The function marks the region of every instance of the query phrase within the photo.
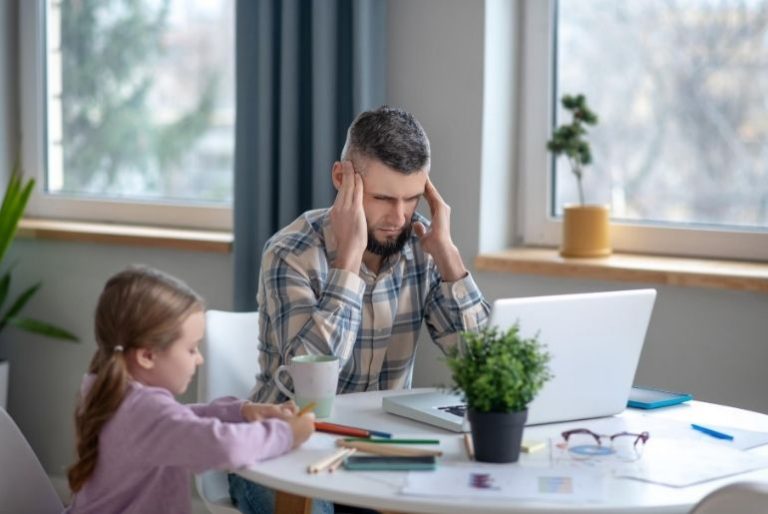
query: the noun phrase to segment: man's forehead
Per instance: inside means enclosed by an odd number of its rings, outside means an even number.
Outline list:
[[[361,172],[365,193],[407,198],[423,194],[428,176],[428,170],[423,170],[406,174],[388,167],[381,162],[368,159],[358,170],[356,165],[355,169]]]
[[[391,176],[384,177],[380,174],[367,174],[363,176],[364,191],[369,194],[381,195],[399,198],[409,198],[423,194],[425,189],[427,176],[425,172],[416,172],[406,175],[395,171]]]

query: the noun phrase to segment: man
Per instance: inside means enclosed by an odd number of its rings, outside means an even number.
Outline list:
[[[263,255],[258,296],[260,316],[260,368],[254,402],[276,402],[284,399],[273,381],[278,366],[301,354],[334,354],[342,360],[337,393],[410,387],[416,347],[422,322],[426,322],[432,340],[444,350],[457,343],[461,331],[477,330],[487,324],[489,308],[465,266],[450,235],[450,209],[430,180],[430,146],[425,131],[412,115],[400,109],[385,107],[361,113],[350,126],[340,162],[333,163],[331,176],[338,193],[332,208],[308,211],[268,240]],[[431,224],[415,210],[423,195],[431,211]],[[233,498],[237,499],[235,484],[231,478]]]

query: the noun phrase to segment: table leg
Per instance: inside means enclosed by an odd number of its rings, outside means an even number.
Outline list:
[[[309,498],[303,497],[280,491],[276,491],[275,506],[275,512],[282,514],[311,514],[312,506],[312,500]]]

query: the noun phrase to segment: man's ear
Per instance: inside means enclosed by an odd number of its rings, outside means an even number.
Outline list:
[[[155,358],[154,360],[155,354],[151,349],[142,347],[135,350],[135,355],[136,361],[139,366],[144,369],[148,370],[154,368]]]
[[[343,169],[340,162],[336,161],[333,165],[332,170],[332,182],[334,187],[337,191],[341,188],[342,182]]]

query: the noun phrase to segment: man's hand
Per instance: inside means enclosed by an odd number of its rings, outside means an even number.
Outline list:
[[[350,161],[336,162],[333,167],[339,166],[342,170],[342,181],[330,213],[330,220],[332,228],[337,240],[337,254],[333,265],[337,268],[347,270],[357,274],[367,245],[367,225],[363,208],[363,182],[361,176],[355,172]]]
[[[450,231],[450,207],[442,198],[428,177],[424,194],[431,212],[431,225],[428,231],[421,222],[413,222],[413,229],[420,239],[421,244],[425,251],[433,257],[443,280],[451,282],[461,279],[468,274],[458,250],[452,241]]]
[[[299,409],[293,401],[289,401],[281,404],[265,404],[249,402],[245,402],[241,409],[241,413],[244,420],[251,422],[258,421],[262,421],[269,418],[276,418],[286,420],[295,416]]]

